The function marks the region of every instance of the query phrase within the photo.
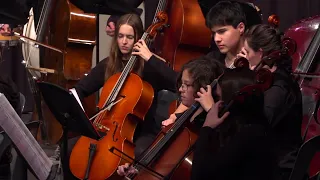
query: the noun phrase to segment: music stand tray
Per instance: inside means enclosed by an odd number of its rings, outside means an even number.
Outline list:
[[[93,125],[75,98],[72,93],[58,86],[51,83],[43,82],[37,82],[38,85],[44,100],[48,107],[55,117],[63,127],[63,147],[64,157],[66,157],[67,153],[68,132],[70,131],[75,132],[92,139],[99,140],[101,137],[99,133],[95,129]]]

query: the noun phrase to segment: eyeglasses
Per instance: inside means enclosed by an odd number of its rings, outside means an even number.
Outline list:
[[[188,87],[193,87],[192,83],[191,85],[190,85],[182,83],[181,86],[180,86],[183,91],[187,91],[188,89]]]

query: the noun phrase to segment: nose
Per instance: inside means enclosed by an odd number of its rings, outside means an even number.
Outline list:
[[[126,37],[123,37],[122,43],[125,44],[127,44],[128,41]]]
[[[214,37],[214,41],[217,42],[221,42],[222,39],[220,35],[216,33],[215,33]]]
[[[183,91],[182,85],[180,85],[179,89],[178,89],[181,94]]]

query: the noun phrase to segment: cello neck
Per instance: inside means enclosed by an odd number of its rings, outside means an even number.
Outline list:
[[[55,0],[45,0],[42,7],[40,14],[39,20],[35,28],[37,29],[35,29],[37,36],[36,40],[39,42],[43,42],[45,34],[48,21],[50,14],[49,14],[53,8],[53,7]]]
[[[155,12],[152,24],[156,23],[157,21],[157,14],[162,11],[164,11],[167,5],[167,0],[159,0],[156,11]]]
[[[185,124],[198,109],[201,106],[200,103],[196,102],[193,105],[178,118],[170,129],[170,130],[167,131],[165,136],[161,139],[158,142],[153,148],[148,150],[146,154],[143,156],[139,162],[147,166],[156,158],[170,141],[174,139],[178,132],[180,132]],[[217,85],[218,79],[216,79],[211,83],[211,87],[215,87]]]

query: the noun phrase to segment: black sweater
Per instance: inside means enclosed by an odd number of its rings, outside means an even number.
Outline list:
[[[143,80],[147,82],[153,87],[154,91],[154,97],[153,102],[145,118],[143,125],[143,131],[149,133],[158,133],[161,127],[161,123],[164,119],[155,116],[155,112],[157,107],[157,96],[158,92],[164,89],[174,92],[176,92],[176,85],[177,73],[169,67],[162,61],[158,59],[154,56],[152,56],[149,61],[145,62],[142,77]],[[104,85],[105,81],[105,76],[106,64],[108,57],[100,62],[93,68],[89,74],[78,82],[75,86],[75,88],[81,100],[86,97],[94,93],[100,89]]]

